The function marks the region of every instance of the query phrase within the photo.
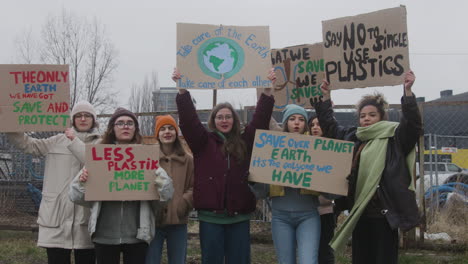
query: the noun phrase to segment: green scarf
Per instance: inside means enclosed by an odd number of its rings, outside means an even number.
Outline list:
[[[396,129],[400,123],[385,121],[381,121],[367,127],[358,127],[356,135],[360,141],[367,142],[361,153],[355,195],[355,202],[350,214],[338,231],[336,233],[330,244],[335,251],[340,251],[351,235],[359,219],[367,205],[375,193],[385,167],[386,154],[388,142],[388,138],[394,136]]]

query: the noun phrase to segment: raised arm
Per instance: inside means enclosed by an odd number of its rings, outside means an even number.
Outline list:
[[[272,88],[265,88],[258,101],[256,107],[255,112],[251,121],[246,127],[242,136],[243,140],[246,142],[249,153],[251,152],[254,140],[255,134],[256,129],[263,129],[268,130],[271,118],[274,105],[274,98],[272,94]],[[270,69],[268,76],[268,80],[269,78],[274,86],[276,80],[276,76],[273,69]]]
[[[59,135],[58,135],[44,139],[39,139],[33,138],[24,133],[6,133],[7,137],[12,144],[16,147],[21,150],[25,153],[30,154],[37,156],[44,156],[48,154],[51,146],[55,144],[58,140]]]
[[[402,147],[405,154],[408,154],[414,147],[417,142],[419,137],[423,132],[422,121],[418,106],[416,102],[416,98],[412,92],[412,87],[415,81],[415,77],[414,72],[410,71],[405,74],[404,90],[404,94],[401,100],[402,108],[402,115],[399,126],[396,131],[396,135],[399,142]]]
[[[179,117],[179,125],[182,131],[183,135],[189,146],[192,152],[195,154],[201,151],[205,144],[208,139],[208,132],[202,124],[196,112],[196,110],[189,92],[184,89],[179,89],[179,93],[176,97],[176,101]],[[175,68],[172,77],[172,78],[176,83],[181,77],[180,72]]]
[[[330,85],[327,80],[323,80],[321,87],[323,98],[319,101],[315,103],[311,99],[311,103],[315,108],[318,120],[323,133],[323,136],[331,138],[353,140],[354,135],[357,127],[349,127],[347,128],[339,125],[335,117],[332,105]]]

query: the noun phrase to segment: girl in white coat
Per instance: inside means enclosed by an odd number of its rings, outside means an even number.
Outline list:
[[[42,195],[42,199],[39,210],[37,223],[39,227],[38,240],[38,246],[47,248],[48,264],[71,264],[71,251],[74,250],[75,264],[95,264],[95,258],[94,247],[87,230],[90,212],[88,208],[78,206],[71,202],[67,196],[70,183],[83,166],[85,154],[85,144],[92,144],[98,141],[100,136],[97,129],[96,113],[92,105],[87,101],[77,102],[72,110],[71,115],[73,127],[67,129],[64,134],[60,134],[44,139],[33,138],[23,133],[7,133],[10,142],[26,153],[46,157]]]

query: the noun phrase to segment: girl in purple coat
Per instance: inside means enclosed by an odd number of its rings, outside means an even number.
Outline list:
[[[250,214],[256,209],[256,202],[255,197],[248,187],[248,171],[251,153],[256,129],[268,129],[274,102],[270,87],[264,91],[259,100],[252,121],[241,131],[240,118],[229,103],[222,103],[215,106],[210,115],[208,122],[209,130],[205,129],[198,117],[189,92],[181,88],[176,98],[180,121],[179,124],[184,136],[194,155],[194,187],[193,192],[194,208],[198,210],[202,263],[216,264],[229,263],[241,264],[250,262],[250,241],[249,226]],[[182,78],[181,74],[175,69],[172,78],[176,82]],[[273,77],[272,70],[268,76]],[[275,79],[270,78],[274,83]]]

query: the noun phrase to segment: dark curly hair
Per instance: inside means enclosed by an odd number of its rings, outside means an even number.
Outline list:
[[[361,112],[362,109],[366,106],[371,105],[377,108],[377,110],[380,114],[381,120],[388,120],[387,110],[388,108],[388,104],[383,94],[377,92],[372,95],[367,95],[363,96],[356,106],[357,110],[357,115],[359,116]]]

